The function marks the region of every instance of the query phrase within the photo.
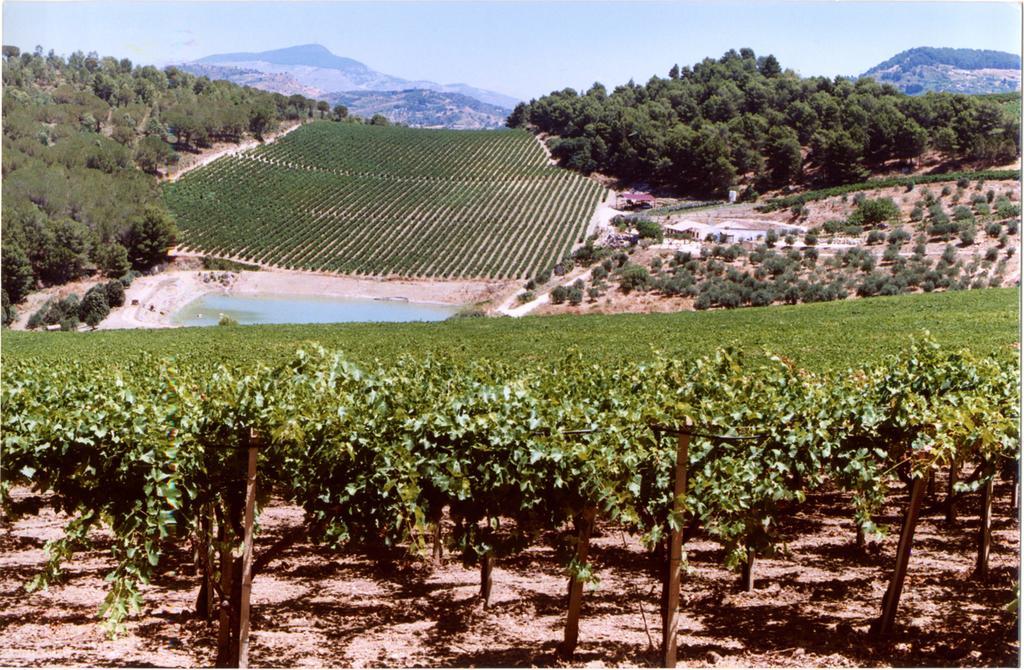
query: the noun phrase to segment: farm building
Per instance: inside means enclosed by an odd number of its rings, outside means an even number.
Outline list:
[[[665,227],[664,231],[667,237],[677,239],[685,239],[702,241],[707,240],[723,243],[737,243],[758,241],[764,238],[767,231],[758,229],[706,224],[685,220]]]

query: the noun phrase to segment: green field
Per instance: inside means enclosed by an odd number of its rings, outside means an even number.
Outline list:
[[[355,360],[390,359],[402,354],[444,353],[457,358],[499,359],[527,367],[545,364],[575,347],[597,361],[651,360],[657,352],[693,358],[730,344],[755,355],[767,348],[813,370],[825,371],[860,365],[902,349],[911,337],[927,329],[940,344],[969,347],[980,355],[994,352],[1015,353],[1012,346],[1019,341],[1019,288],[912,295],[738,310],[641,315],[531,317],[515,320],[508,318],[475,318],[425,324],[364,324],[214,327],[150,331],[118,331],[87,333],[4,332],[2,359],[106,361],[116,362],[141,352],[190,360],[275,363],[289,358],[297,348],[312,342],[343,351]]]
[[[191,173],[165,189],[165,199],[181,227],[183,247],[211,255],[227,256],[278,267],[374,276],[505,278],[529,277],[552,266],[580,241],[604,190],[592,180],[547,164],[547,156],[534,138],[524,131],[474,131],[428,130],[315,121],[271,144],[218,160]]]

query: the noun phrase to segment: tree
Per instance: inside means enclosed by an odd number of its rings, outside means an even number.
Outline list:
[[[333,111],[334,118],[339,121],[343,120],[347,118],[349,113],[348,109],[345,105],[339,104],[334,106]]]
[[[0,289],[0,307],[2,307],[2,319],[0,319],[0,325],[5,327],[10,325],[16,318],[16,309],[10,300],[7,291],[4,289]]]
[[[774,55],[769,55],[758,60],[758,69],[762,76],[769,78],[774,78],[779,77],[782,73],[781,67],[778,61]]]
[[[133,221],[126,232],[122,241],[127,250],[129,259],[133,267],[139,270],[146,269],[166,259],[167,252],[177,242],[177,229],[169,214],[165,210],[150,205],[145,210],[142,216]]]
[[[904,118],[899,124],[894,137],[894,153],[896,157],[908,160],[917,160],[927,148],[928,140],[928,132],[915,121],[909,118]]]
[[[389,126],[390,124],[389,120],[384,116],[380,114],[374,114],[370,120],[370,125],[379,126]]]
[[[85,273],[85,268],[88,261],[92,234],[86,225],[69,218],[62,218],[48,223],[48,229],[53,243],[42,258],[38,271],[40,279],[47,284],[59,284],[79,278]]]
[[[79,304],[77,316],[79,320],[84,322],[94,328],[109,314],[110,308],[107,302],[106,293],[102,285],[97,285],[90,289]]]
[[[862,166],[863,156],[863,146],[852,138],[846,130],[830,130],[817,132],[812,140],[812,154],[816,163],[821,167],[821,180],[828,184],[854,183],[863,180],[869,172]]]
[[[94,259],[100,271],[106,276],[116,278],[124,275],[131,270],[131,264],[129,260],[127,249],[121,244],[116,242],[111,242],[97,247]]]
[[[35,278],[31,264],[25,252],[15,243],[5,241],[0,247],[0,276],[0,285],[13,303],[18,303],[32,290],[35,284]]]
[[[769,140],[766,146],[767,166],[772,183],[779,185],[791,183],[799,179],[802,169],[802,157],[801,146],[796,131],[786,127],[774,127],[769,134]]]
[[[276,119],[276,113],[268,106],[262,105],[258,105],[251,111],[249,119],[249,129],[259,141],[263,141],[263,134],[271,128],[272,124]]]
[[[18,58],[20,54],[20,48],[16,46],[10,45],[2,45],[2,56],[8,60]]]
[[[160,166],[175,162],[177,158],[177,154],[170,145],[157,135],[151,135],[142,139],[139,143],[135,153],[135,160],[140,169],[147,172],[154,173],[158,170]]]
[[[660,225],[654,221],[647,219],[642,219],[635,222],[635,227],[641,239],[652,239],[659,244],[663,239],[663,231]]]
[[[112,308],[122,306],[125,301],[125,289],[123,284],[117,280],[112,280],[103,285],[108,305]]]
[[[326,114],[330,109],[330,106],[328,102],[322,100],[317,102],[316,107],[320,114],[321,119],[325,118]]]
[[[678,64],[674,64],[670,70],[668,75],[670,79],[674,80],[678,80],[680,76],[680,70]]]

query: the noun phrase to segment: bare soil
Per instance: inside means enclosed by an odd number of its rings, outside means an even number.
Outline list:
[[[927,499],[918,530],[894,636],[884,643],[871,640],[867,628],[879,611],[892,566],[906,491],[895,491],[879,520],[894,529],[861,555],[853,547],[852,509],[843,494],[817,493],[781,521],[785,550],[780,556],[757,559],[755,591],[740,592],[737,575],[722,568],[723,552],[715,542],[697,537],[686,545],[689,563],[681,591],[680,665],[694,667],[724,666],[1019,667],[1017,617],[1004,609],[1013,596],[1019,568],[1019,522],[1009,505],[1009,485],[997,480],[990,576],[985,581],[972,577],[976,546],[978,497],[969,495],[961,502],[959,522],[946,524],[938,497]],[[543,543],[496,564],[491,606],[484,610],[478,597],[479,573],[447,555],[442,565],[398,554],[335,553],[309,544],[292,545],[254,579],[250,662],[254,667],[655,666],[659,665],[659,583],[638,540],[602,523],[591,547],[600,585],[585,594],[576,657],[561,660],[556,649],[563,636],[567,581],[553,548]],[[171,557],[154,583],[146,588],[143,612],[129,623],[126,635],[109,640],[98,625],[97,610],[105,594],[104,576],[112,569],[108,537],[98,533],[92,548],[78,553],[67,566],[67,581],[44,592],[26,594],[21,587],[42,565],[44,541],[58,536],[63,519],[46,508],[37,515],[3,523],[0,535],[0,666],[207,666],[213,663],[216,627],[191,616],[198,585],[183,541],[167,547]],[[278,503],[262,511],[256,554],[303,520],[301,510]],[[15,497],[23,500],[29,492],[17,489]]]

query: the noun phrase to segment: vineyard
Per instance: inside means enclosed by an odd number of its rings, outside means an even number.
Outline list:
[[[887,589],[870,634],[874,640],[900,636],[899,605],[922,504],[933,499],[954,516],[963,493],[978,492],[982,522],[972,543],[974,576],[985,580],[991,546],[993,481],[1000,476],[1016,491],[1019,451],[1019,368],[1011,355],[979,356],[925,338],[878,362],[830,374],[810,373],[777,356],[750,359],[726,348],[690,361],[670,358],[606,367],[573,352],[535,372],[504,364],[422,355],[362,366],[326,349],[310,348],[273,367],[260,364],[226,366],[143,356],[113,364],[8,362],[3,366],[3,498],[9,514],[21,512],[8,494],[12,487],[30,487],[71,517],[62,536],[47,544],[48,561],[29,587],[37,589],[61,579],[61,567],[100,527],[109,530],[114,569],[102,617],[115,632],[141,607],[140,587],[158,576],[162,561],[187,541],[195,555],[196,616],[218,622],[216,662],[220,667],[247,664],[251,586],[288,544],[307,538],[331,552],[397,549],[422,558],[450,552],[480,570],[479,597],[485,609],[502,566],[550,534],[558,534],[568,586],[559,654],[570,658],[580,640],[581,603],[602,598],[583,589],[596,580],[588,555],[596,523],[641,539],[663,579],[660,643],[663,666],[675,666],[680,583],[685,581],[686,545],[698,536],[718,543],[724,568],[740,572],[740,589],[753,589],[759,558],[785,552],[782,530],[815,491],[836,491],[849,519],[849,546],[859,551],[882,531],[878,515],[886,496],[905,491],[897,552],[886,567]],[[305,522],[256,556],[252,550],[261,512],[272,498],[302,507]],[[928,485],[940,472],[948,483],[941,493]]]
[[[355,362],[371,364],[376,359],[391,360],[404,354],[441,354],[466,361],[489,360],[524,367],[547,366],[573,347],[586,352],[589,360],[607,365],[654,360],[659,357],[692,358],[707,353],[709,340],[720,346],[733,346],[755,355],[764,350],[782,352],[802,367],[815,372],[836,372],[898,353],[904,339],[926,330],[943,346],[969,345],[978,354],[1015,355],[1019,340],[1019,288],[943,292],[761,308],[656,314],[576,315],[518,319],[457,319],[439,323],[298,325],[271,325],[228,328],[98,331],[83,337],[73,333],[4,332],[2,362],[60,363],[71,360],[92,364],[144,353],[159,357],[173,351],[179,362],[223,362],[229,364],[282,363],[311,342],[343,351]]]
[[[165,197],[180,226],[185,248],[276,267],[374,276],[507,278],[526,277],[557,263],[581,238],[604,191],[596,182],[547,164],[546,153],[528,133],[521,131],[466,131],[428,130],[318,122],[307,125],[272,144],[217,160],[166,187]]]

